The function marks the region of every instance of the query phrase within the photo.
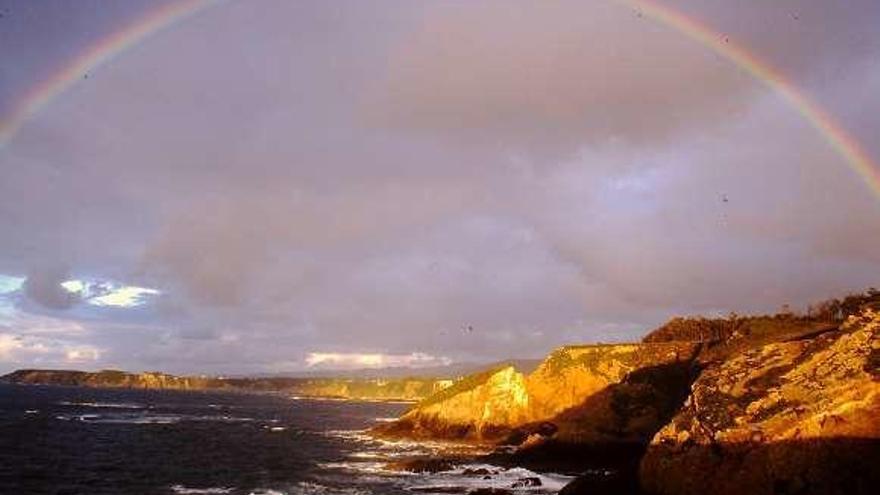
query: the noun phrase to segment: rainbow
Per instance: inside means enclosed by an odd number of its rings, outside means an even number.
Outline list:
[[[880,168],[871,159],[857,140],[850,136],[842,125],[816,103],[810,99],[780,72],[721,33],[698,21],[666,6],[654,0],[617,0],[647,17],[656,21],[686,36],[725,58],[771,88],[779,95],[809,123],[835,150],[855,173],[861,178],[876,197],[880,198]]]
[[[874,195],[880,198],[880,170],[861,146],[834,118],[809,98],[777,70],[709,26],[653,0],[615,0],[703,45],[728,60],[771,88],[802,116],[835,150],[866,184]],[[27,121],[43,109],[55,98],[84,78],[87,74],[148,37],[181,21],[220,1],[216,0],[182,0],[157,9],[140,19],[100,40],[53,75],[27,92],[11,113],[11,117],[0,122],[0,150],[4,147]]]
[[[128,25],[99,40],[48,78],[28,91],[14,108],[9,118],[0,121],[0,149],[4,148],[24,124],[57,97],[78,82],[82,81],[91,72],[152,35],[178,23],[194,15],[217,2],[216,0],[182,0],[155,9]]]

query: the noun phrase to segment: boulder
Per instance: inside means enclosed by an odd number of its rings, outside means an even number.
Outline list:
[[[512,483],[511,488],[519,488],[538,487],[542,486],[542,482],[540,478],[536,477],[524,477],[519,479]]]

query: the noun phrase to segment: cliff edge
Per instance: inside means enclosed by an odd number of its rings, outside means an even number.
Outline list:
[[[656,434],[641,462],[640,479],[643,490],[649,493],[677,495],[712,493],[716,495],[739,494],[872,493],[880,483],[880,352],[880,313],[867,309],[860,314],[850,317],[839,330],[812,337],[770,344],[744,352],[704,370],[694,384],[686,403],[671,421]]]
[[[438,394],[427,398],[402,416],[398,421],[380,426],[373,431],[380,436],[392,436],[497,442],[505,439],[518,438],[514,443],[524,441],[530,433],[574,440],[583,436],[600,434],[593,426],[600,426],[577,421],[583,416],[578,413],[598,407],[591,399],[605,393],[610,398],[610,390],[625,383],[630,378],[648,370],[659,372],[690,368],[700,344],[685,342],[663,343],[569,346],[556,349],[532,373],[525,375],[512,366],[502,366],[462,379]]]

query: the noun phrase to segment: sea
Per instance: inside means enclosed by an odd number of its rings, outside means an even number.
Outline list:
[[[190,494],[275,495],[298,494],[465,494],[480,488],[502,488],[514,493],[556,493],[571,477],[484,464],[476,460],[477,451],[439,472],[415,473],[389,468],[389,463],[414,458],[442,458],[454,450],[459,456],[466,448],[445,443],[380,441],[367,435],[368,429],[380,422],[392,420],[412,405],[408,403],[319,400],[264,394],[78,388],[51,386],[0,385],[0,495],[39,494]]]

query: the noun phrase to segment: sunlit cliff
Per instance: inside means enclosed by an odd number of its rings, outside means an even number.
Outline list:
[[[553,351],[530,375],[524,375],[511,366],[505,366],[474,375],[458,382],[440,393],[427,399],[403,416],[398,422],[383,426],[380,433],[388,435],[398,435],[495,440],[509,434],[518,427],[551,420],[565,411],[580,405],[589,397],[623,380],[633,372],[646,368],[671,365],[688,366],[695,357],[699,344],[674,342],[672,343],[569,346]]]

